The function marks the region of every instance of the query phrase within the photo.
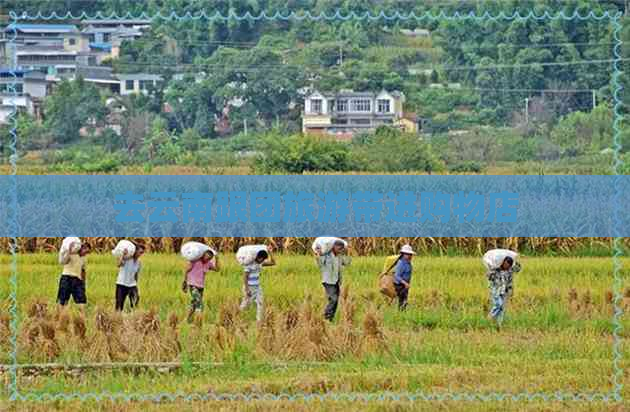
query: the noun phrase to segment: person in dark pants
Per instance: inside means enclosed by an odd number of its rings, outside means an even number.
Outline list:
[[[412,266],[411,262],[412,258],[415,254],[410,245],[404,245],[400,250],[401,257],[396,265],[394,277],[394,287],[395,287],[399,302],[399,310],[403,311],[407,308],[407,304],[412,272]]]
[[[336,313],[338,304],[342,279],[342,270],[344,266],[348,266],[351,262],[351,257],[342,255],[342,253],[346,247],[343,241],[336,241],[328,253],[322,254],[316,251],[317,257],[317,261],[322,277],[322,283],[324,287],[327,299],[327,304],[324,313],[325,319],[332,321]]]
[[[138,278],[141,268],[140,257],[145,253],[145,247],[141,244],[135,244],[135,253],[131,256],[127,255],[127,250],[125,250],[118,263],[119,271],[116,283],[115,304],[116,311],[123,311],[126,298],[128,297],[131,309],[135,308],[139,302],[138,283]]]
[[[57,297],[57,301],[61,308],[66,306],[71,297],[80,308],[81,312],[85,314],[85,306],[87,302],[85,282],[86,280],[86,256],[90,251],[90,246],[87,244],[76,244],[68,251],[62,254],[60,261],[63,265],[62,275],[60,279]]]

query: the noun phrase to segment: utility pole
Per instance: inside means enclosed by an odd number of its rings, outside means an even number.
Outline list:
[[[596,107],[596,103],[597,105],[596,99],[596,95],[595,90],[592,90],[592,105],[593,111]]]
[[[248,133],[247,123],[247,119],[245,117],[243,121],[244,123],[244,134],[247,135]]]
[[[529,102],[529,98],[525,98],[525,123],[528,124],[529,122],[529,115],[528,110]]]

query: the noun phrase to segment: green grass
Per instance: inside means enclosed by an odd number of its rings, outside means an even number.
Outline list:
[[[345,280],[358,304],[355,328],[361,332],[364,313],[373,305],[378,305],[387,344],[387,351],[334,357],[330,362],[292,361],[258,350],[253,309],[244,315],[247,330],[234,347],[227,351],[220,351],[209,342],[199,346],[202,352],[192,350],[193,326],[181,325],[181,336],[185,348],[177,360],[185,362],[202,361],[223,362],[212,367],[198,367],[191,364],[172,374],[149,371],[133,376],[121,371],[93,371],[77,376],[66,374],[20,377],[20,389],[37,393],[76,391],[80,392],[101,391],[152,393],[163,391],[206,392],[211,389],[217,392],[252,391],[289,392],[356,391],[360,392],[399,391],[443,392],[448,391],[609,391],[612,372],[612,328],[610,307],[605,303],[605,294],[612,289],[612,264],[610,258],[524,258],[522,272],[516,275],[514,298],[509,307],[505,327],[498,331],[485,319],[487,288],[482,265],[478,258],[454,257],[417,257],[414,261],[414,274],[409,311],[400,314],[394,306],[386,306],[375,289],[376,275],[383,266],[383,257],[357,257],[345,274]],[[279,255],[276,267],[264,269],[262,280],[266,303],[278,311],[287,310],[311,297],[318,313],[325,303],[319,275],[311,256]],[[145,256],[139,285],[142,309],[155,307],[164,321],[170,312],[185,313],[189,298],[180,289],[185,264],[178,255],[150,254]],[[20,319],[24,319],[26,306],[37,297],[54,306],[60,269],[54,254],[19,255],[18,268],[18,298]],[[216,323],[220,306],[239,301],[241,276],[233,255],[222,256],[222,271],[208,274],[206,282],[204,325]],[[93,315],[96,306],[112,308],[116,275],[115,262],[111,256],[93,254],[88,257],[88,282],[89,316]],[[587,290],[592,297],[592,310],[587,314],[573,313],[567,296],[573,287],[582,299]],[[72,363],[85,361],[82,352],[65,347],[58,361]],[[2,255],[0,259],[0,277],[8,280],[10,256]],[[628,350],[628,323],[624,320],[623,349]],[[17,354],[21,364],[34,361],[22,350]],[[4,297],[8,295],[10,283],[3,280],[0,291]],[[624,267],[628,267],[629,259],[623,259]]]

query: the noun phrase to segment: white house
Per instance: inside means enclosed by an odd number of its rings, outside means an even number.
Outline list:
[[[160,82],[162,81],[162,77],[159,75],[144,73],[138,73],[134,74],[117,74],[116,76],[120,82],[120,95],[127,95],[135,93],[147,93],[149,89],[156,86]]]
[[[349,90],[344,90],[334,93],[322,93],[316,90],[306,95],[304,104],[303,123],[303,133],[328,134],[344,137],[350,136],[354,133],[362,131],[370,131],[384,125],[408,129],[404,121],[405,117],[403,110],[404,96],[401,92],[395,91],[389,92],[384,90],[377,93],[369,92],[356,92]]]
[[[17,70],[13,71],[7,70],[0,70],[0,124],[5,124],[9,116],[15,109],[19,112],[25,112],[36,117],[40,116],[43,98],[46,96],[49,84],[42,73],[35,71],[31,71]]]

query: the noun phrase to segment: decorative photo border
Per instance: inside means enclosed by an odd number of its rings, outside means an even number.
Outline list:
[[[157,401],[231,400],[252,401],[258,400],[279,401],[392,401],[540,401],[549,402],[560,401],[621,402],[623,370],[621,366],[622,356],[620,335],[622,331],[621,317],[623,312],[620,306],[622,281],[621,275],[622,265],[620,258],[623,254],[622,242],[618,228],[623,207],[620,203],[621,187],[619,175],[622,167],[620,134],[622,101],[621,68],[621,12],[605,12],[598,14],[592,11],[582,15],[577,11],[568,16],[565,12],[536,14],[532,9],[527,13],[515,12],[511,14],[501,13],[494,15],[488,12],[478,15],[473,12],[448,14],[442,11],[436,14],[429,12],[420,15],[395,11],[391,15],[382,11],[376,14],[351,12],[344,14],[338,10],[333,14],[320,13],[316,14],[296,12],[253,15],[249,12],[239,15],[231,11],[226,15],[216,12],[177,15],[177,13],[149,15],[145,13],[135,16],[130,13],[120,16],[116,14],[106,15],[100,12],[93,15],[82,13],[76,16],[71,13],[62,14],[52,13],[48,15],[9,12],[11,23],[17,23],[22,20],[109,19],[115,20],[135,18],[172,21],[219,20],[247,20],[350,21],[407,20],[494,21],[532,20],[543,21],[563,20],[567,21],[608,20],[612,26],[614,43],[612,64],[614,149],[612,171],[615,176],[615,202],[613,217],[614,252],[612,257],[613,263],[613,373],[611,380],[613,388],[610,392],[591,392],[577,393],[570,391],[505,393],[494,392],[484,393],[454,392],[435,393],[417,392],[354,393],[332,392],[321,394],[222,393],[208,394],[178,392],[174,393],[136,394],[102,392],[33,394],[20,392],[17,383],[17,337],[18,333],[17,296],[19,218],[17,172],[17,122],[15,100],[13,110],[9,118],[11,125],[9,146],[11,151],[10,160],[11,190],[9,194],[9,227],[12,234],[10,242],[11,264],[10,290],[11,336],[11,354],[12,364],[9,370],[10,381],[8,387],[10,401],[92,400]],[[10,45],[16,40],[15,30],[9,38]],[[8,91],[17,97],[17,92],[11,84]]]

